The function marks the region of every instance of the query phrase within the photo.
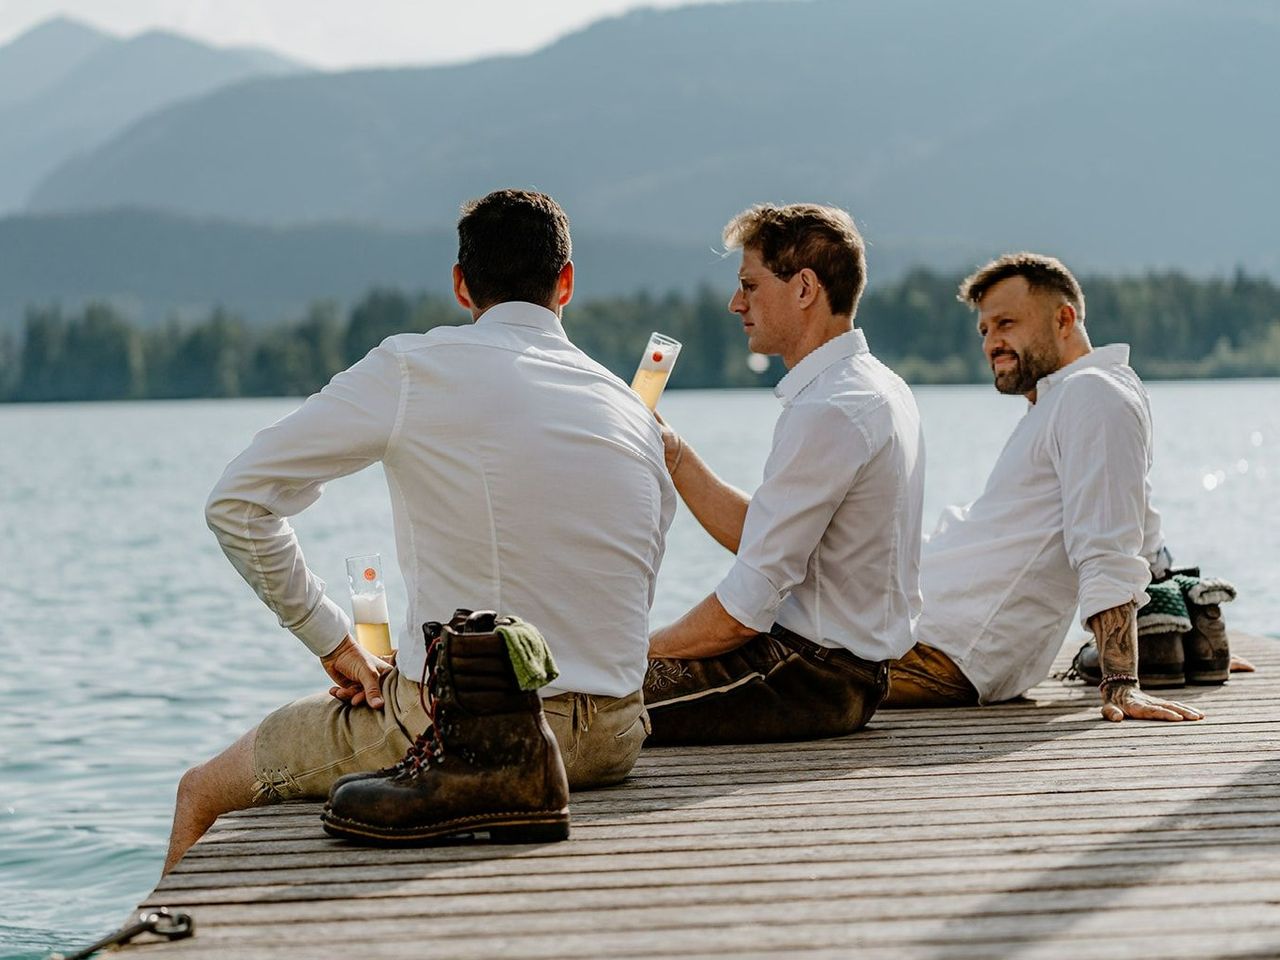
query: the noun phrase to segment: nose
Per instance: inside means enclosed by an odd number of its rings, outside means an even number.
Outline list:
[[[728,310],[735,314],[741,314],[747,310],[745,298],[740,288],[735,290],[728,304]]]
[[[1005,349],[1007,346],[1002,336],[999,335],[993,326],[983,337],[983,347],[985,355],[991,360],[995,352]]]

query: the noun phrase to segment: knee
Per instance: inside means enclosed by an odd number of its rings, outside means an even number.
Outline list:
[[[200,806],[202,800],[207,794],[203,776],[204,764],[200,764],[188,769],[180,778],[177,789],[177,807],[182,808],[188,808]]]

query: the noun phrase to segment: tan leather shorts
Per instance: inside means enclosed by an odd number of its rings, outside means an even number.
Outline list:
[[[420,699],[421,685],[393,670],[383,677],[384,708],[378,711],[365,705],[353,707],[321,692],[295,701],[269,714],[258,727],[254,744],[255,797],[263,803],[291,800],[325,800],[334,781],[345,774],[383,768],[397,763],[429,722]],[[563,694],[543,700],[544,713],[561,749],[571,789],[599,786],[620,781],[631,771],[649,727],[640,691],[620,698],[574,693]]]

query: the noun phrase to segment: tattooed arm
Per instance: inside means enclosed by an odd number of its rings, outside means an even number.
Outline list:
[[[1104,719],[1119,722],[1127,716],[1139,719],[1174,721],[1203,719],[1203,713],[1183,704],[1150,696],[1139,689],[1136,679],[1119,679],[1106,682],[1107,677],[1136,678],[1138,661],[1137,648],[1136,603],[1131,601],[1098,613],[1089,619],[1088,625],[1096,638],[1104,681],[1100,689],[1103,701],[1102,714]]]

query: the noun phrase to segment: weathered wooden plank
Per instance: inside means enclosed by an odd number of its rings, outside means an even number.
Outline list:
[[[1115,867],[1087,875],[1072,873],[1061,883],[1055,871],[1029,875],[1015,874],[1001,885],[974,888],[973,877],[959,874],[937,878],[888,877],[869,884],[866,879],[825,879],[817,881],[766,881],[747,884],[626,887],[581,890],[574,895],[574,909],[581,912],[630,909],[641,903],[651,912],[668,907],[767,905],[780,911],[800,902],[840,902],[850,918],[967,917],[979,908],[994,914],[1016,915],[1026,910],[1065,912],[1115,907],[1142,907],[1192,910],[1280,897],[1280,877],[1247,880],[1243,869],[1235,881],[1219,876],[1204,884],[1191,870],[1183,871],[1180,883],[1169,883],[1159,871],[1146,886],[1131,886],[1132,874]],[[258,925],[426,917],[483,917],[500,914],[559,913],[564,903],[564,891],[538,890],[497,894],[394,896],[376,899],[274,902],[204,906],[200,910],[201,930],[247,924]]]
[[[819,865],[839,864],[861,855],[921,870],[939,866],[939,859],[960,867],[980,856],[1026,855],[1033,853],[1073,851],[1078,857],[1096,857],[1099,843],[1107,844],[1107,854],[1130,855],[1141,847],[1171,856],[1194,857],[1196,852],[1268,844],[1276,837],[1274,828],[1230,828],[1214,831],[1164,831],[1146,836],[1106,833],[1070,837],[1001,839],[940,839],[929,841],[842,839],[821,838],[824,842],[777,846],[715,846],[711,837],[696,848],[639,852],[623,843],[604,853],[541,856],[538,848],[492,849],[489,859],[423,859],[410,869],[400,862],[373,860],[362,848],[351,848],[351,860],[340,867],[318,866],[170,873],[157,892],[181,900],[190,891],[204,891],[216,895],[227,889],[239,898],[249,886],[305,886],[321,890],[325,885],[405,882],[406,875],[430,873],[455,879],[509,877],[537,885],[553,877],[652,870],[656,876],[682,882],[680,871],[748,868],[758,873],[775,866],[802,866],[817,870]]]
[[[945,806],[953,801],[918,802],[905,810],[900,803],[861,804],[800,802],[774,806],[744,805],[738,808],[708,810],[702,807],[595,817],[576,817],[572,826],[575,841],[617,835],[622,828],[650,838],[700,834],[710,829],[730,828],[735,833],[775,832],[779,820],[798,821],[825,828],[840,826],[844,820],[856,819],[863,827],[884,822],[895,824],[989,824],[994,812],[990,805]],[[255,830],[239,838],[234,834],[224,834],[215,842],[204,843],[189,853],[184,865],[196,868],[197,863],[214,857],[316,852],[331,850],[334,842],[321,833],[314,817],[307,817],[304,821],[275,831]],[[1053,797],[1033,797],[997,810],[1001,823],[1055,822],[1065,820],[1112,823],[1119,814],[1129,818],[1128,812],[1117,808],[1114,802],[1097,802],[1094,798],[1068,795],[1061,799],[1078,802],[1045,803]],[[1203,816],[1254,813],[1273,815],[1280,809],[1280,789],[1270,789],[1259,797],[1236,796],[1197,803],[1196,812]],[[1144,818],[1175,816],[1187,812],[1186,800],[1143,800],[1137,811]]]
[[[1058,838],[1113,836],[1123,838],[1151,834],[1171,839],[1182,834],[1201,834],[1218,841],[1230,828],[1271,829],[1280,834],[1280,809],[1251,811],[1240,813],[1195,810],[1170,816],[1153,816],[1139,809],[1122,818],[1113,811],[1111,818],[1080,820],[972,820],[957,823],[942,816],[930,817],[924,822],[912,817],[829,816],[816,823],[796,823],[789,819],[760,820],[738,819],[722,823],[694,823],[657,832],[649,825],[617,825],[595,831],[573,843],[533,847],[540,857],[595,854],[613,857],[644,839],[646,851],[675,853],[691,850],[731,849],[739,846],[797,848],[816,843],[928,843],[979,838],[996,840],[1033,838],[1046,842]],[[341,866],[351,862],[353,847],[347,844],[334,842],[299,853],[273,852],[270,869]],[[205,856],[184,866],[175,876],[207,872],[263,869],[263,858],[234,850],[215,856]],[[385,850],[382,862],[423,862],[420,850]]]
[[[1116,931],[1153,937],[1168,936],[1173,915],[1165,909],[1061,914],[1025,914],[1018,916],[976,916],[957,922],[945,919],[931,923],[923,920],[851,922],[809,919],[791,924],[785,914],[740,917],[736,923],[663,928],[684,947],[728,952],[733,948],[770,949],[786,952],[802,947],[882,948],[889,943],[926,944],[980,943],[1017,945],[1050,935],[1092,943]],[[572,918],[559,917],[567,928],[553,932],[480,933],[458,938],[438,937],[429,921],[373,932],[359,940],[362,956],[381,957],[413,945],[425,956],[468,958],[566,958],[611,956],[616,951],[669,954],[654,929],[581,932],[573,927]],[[1256,909],[1220,906],[1205,914],[1204,928],[1234,936],[1245,923],[1258,942],[1280,937],[1280,907]],[[332,934],[311,939],[306,925],[292,938],[252,943],[254,957],[285,956],[302,948],[323,949],[334,942]],[[171,952],[177,956],[227,956],[220,943],[195,940],[179,942]]]
[[[1021,923],[1039,924],[1051,932],[1056,927],[1107,923],[1109,928],[1173,935],[1179,932],[1233,931],[1243,924],[1280,930],[1280,906],[1214,902],[1211,911],[1174,911],[1163,904],[1133,905],[1077,896],[1078,905],[1071,909],[1045,896],[1008,902],[1009,895],[953,897],[955,909],[947,909],[942,898],[929,899],[942,909],[934,914],[917,911],[899,914],[895,902],[857,897],[838,899],[810,898],[785,900],[770,906],[771,926],[793,928],[821,924],[846,924],[863,935],[879,935],[883,940],[912,941],[929,938],[950,927],[979,932],[985,937],[1022,935]],[[567,933],[611,939],[619,935],[652,932],[658,923],[667,929],[693,932],[734,926],[757,919],[763,902],[744,904],[681,906],[636,904],[619,908],[599,908],[569,917],[556,910],[486,915],[481,921],[486,936],[526,937]],[[247,942],[258,946],[322,944],[356,938],[408,941],[419,939],[428,929],[432,944],[474,937],[478,918],[429,910],[416,916],[370,917],[347,921],[319,918],[306,923],[242,922],[238,926],[202,926],[204,944]]]

